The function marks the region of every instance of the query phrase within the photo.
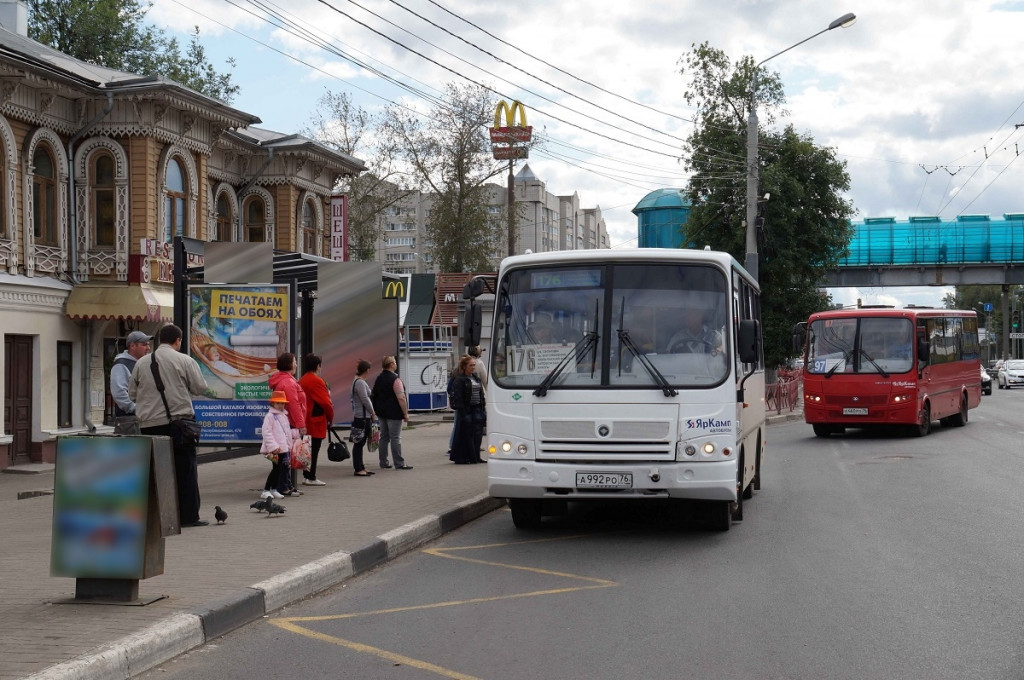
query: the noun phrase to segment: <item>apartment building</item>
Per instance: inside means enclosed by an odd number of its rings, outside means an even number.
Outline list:
[[[516,173],[514,190],[517,215],[515,238],[515,254],[561,250],[610,248],[607,228],[599,207],[581,208],[579,195],[575,192],[569,195],[555,195],[548,191],[545,183],[536,176],[527,163]],[[425,232],[433,200],[429,194],[414,192],[387,210],[382,219],[382,235],[377,248],[377,259],[387,271],[398,274],[437,272],[430,254],[430,243]],[[508,188],[504,185],[489,182],[486,186],[488,214],[493,226],[505,234],[508,218]],[[508,240],[503,238],[493,254],[494,271],[502,258],[508,254]]]

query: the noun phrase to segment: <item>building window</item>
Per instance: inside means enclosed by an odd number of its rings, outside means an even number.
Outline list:
[[[230,209],[230,204],[227,196],[225,192],[221,192],[217,199],[216,208],[216,232],[215,237],[217,241],[233,241],[231,235],[233,222]]]
[[[184,174],[180,162],[176,159],[171,159],[167,165],[165,186],[166,220],[164,230],[164,241],[168,243],[172,242],[174,236],[184,236],[185,218],[185,205]]]
[[[92,168],[92,222],[94,230],[93,243],[100,247],[115,247],[116,236],[115,219],[115,160],[109,153],[97,153]]]
[[[57,189],[55,167],[55,162],[48,147],[44,144],[39,144],[33,156],[34,173],[33,178],[33,201],[34,237],[36,242],[42,245],[57,246]]]
[[[72,377],[73,363],[72,356],[73,342],[57,341],[57,422],[59,428],[69,428],[72,424]]]
[[[311,201],[308,200],[303,203],[300,228],[300,234],[301,240],[300,247],[300,251],[309,254],[318,254],[316,250],[316,230],[315,213]]]
[[[264,201],[258,197],[250,197],[246,203],[245,212],[245,233],[246,241],[251,242],[266,242],[266,236],[265,209]]]

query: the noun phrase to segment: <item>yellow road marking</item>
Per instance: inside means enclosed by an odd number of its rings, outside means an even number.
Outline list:
[[[271,624],[300,635],[348,648],[354,651],[371,654],[392,662],[406,665],[458,680],[479,680],[472,676],[375,647],[318,632],[296,624],[349,619],[360,617],[478,604],[505,600],[558,594],[617,586],[616,581],[520,565],[453,555],[448,553],[574,539],[582,535],[564,537],[458,547],[425,549],[421,552],[434,556],[468,563],[529,572],[544,576],[563,578],[586,582],[588,585],[582,585],[540,590],[496,596],[474,598],[342,614],[302,617],[282,617],[269,620]]]

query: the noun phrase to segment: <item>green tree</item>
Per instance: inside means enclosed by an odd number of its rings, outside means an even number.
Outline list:
[[[813,312],[830,306],[830,299],[819,288],[827,270],[836,267],[852,236],[852,205],[843,197],[850,184],[845,162],[837,160],[832,148],[817,146],[809,135],[798,134],[790,124],[781,130],[759,130],[759,196],[771,195],[759,203],[759,276],[762,294],[765,360],[770,369],[779,366],[791,353],[791,328]],[[746,155],[747,117],[752,98],[764,125],[769,126],[785,114],[783,90],[779,76],[759,67],[754,81],[756,64],[749,55],[734,63],[721,51],[706,44],[696,45],[680,61],[681,73],[690,79],[683,98],[697,109],[694,128],[684,148],[684,161],[693,173],[688,192],[693,207],[684,230],[686,247],[710,247],[729,252],[741,262],[745,256]],[[752,82],[757,82],[756,92],[749,91]]]
[[[426,228],[430,251],[439,270],[445,272],[489,271],[493,269],[493,259],[505,241],[505,224],[489,219],[487,208],[487,182],[507,170],[507,165],[492,158],[487,128],[492,125],[496,103],[490,91],[481,86],[448,84],[442,97],[425,118],[400,106],[388,109],[388,124],[391,135],[422,189],[432,195],[433,203]]]
[[[80,60],[113,69],[144,75],[164,75],[193,90],[229,103],[237,95],[239,88],[231,83],[230,69],[234,67],[234,60],[228,60],[229,72],[220,73],[209,63],[199,39],[197,26],[183,55],[176,39],[170,38],[160,29],[144,24],[144,17],[152,5],[135,0],[29,0],[28,31],[29,37]]]
[[[413,191],[406,186],[408,178],[397,170],[398,150],[393,136],[381,133],[383,123],[382,119],[353,104],[348,94],[327,92],[317,101],[317,109],[305,131],[307,135],[335,151],[364,160],[369,170],[361,175],[342,178],[338,190],[349,196],[348,221],[350,256],[355,261],[373,261],[383,228],[383,217],[388,208],[398,203]]]

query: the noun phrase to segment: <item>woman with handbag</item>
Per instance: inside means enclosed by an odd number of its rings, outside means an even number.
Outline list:
[[[369,439],[372,425],[376,417],[370,396],[371,391],[366,379],[372,365],[368,360],[360,359],[357,364],[357,373],[351,388],[351,395],[353,419],[350,434],[350,439],[353,444],[351,454],[354,471],[354,475],[358,477],[367,477],[373,475],[372,471],[366,470],[363,461],[363,450]]]
[[[305,356],[303,362],[303,374],[298,382],[306,396],[306,423],[307,433],[311,438],[311,462],[309,468],[303,471],[303,485],[322,486],[327,484],[316,477],[318,456],[322,443],[327,437],[327,431],[334,420],[333,404],[328,386],[320,374],[322,360],[320,356],[310,353]]]
[[[486,462],[480,455],[480,448],[486,423],[485,399],[483,386],[475,373],[476,359],[468,354],[461,357],[452,387],[452,400],[451,405],[455,412],[456,421],[451,459],[455,464],[473,464]]]

